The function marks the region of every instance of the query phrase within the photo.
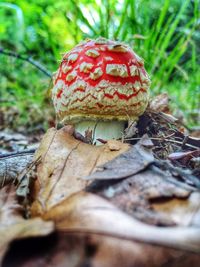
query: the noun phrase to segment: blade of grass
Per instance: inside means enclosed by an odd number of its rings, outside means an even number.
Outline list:
[[[151,70],[151,72],[155,72],[154,71],[160,62],[160,61],[163,57],[167,48],[169,45],[171,41],[171,39],[181,18],[181,17],[187,6],[189,2],[189,0],[185,0],[187,1],[184,1],[182,6],[179,12],[175,18],[173,22],[170,26],[169,30],[165,36],[165,38],[164,38],[161,46],[159,48],[157,45],[156,49],[155,49],[158,54],[158,57],[157,57]]]
[[[98,5],[97,4],[98,10],[100,21],[99,30],[99,34],[100,36],[103,35],[104,31],[104,18],[103,11],[101,5],[102,5],[101,0]]]
[[[82,23],[83,23],[95,34],[93,35],[98,35],[98,31],[96,31],[95,27],[92,26],[82,12],[78,4],[78,0],[76,3],[74,0],[71,0],[76,11],[77,11],[77,15],[78,19],[80,19]]]
[[[190,35],[189,33],[186,37],[185,35],[179,39],[174,48],[170,53],[166,58],[164,61],[164,64],[161,64],[161,66],[158,71],[157,74],[161,79],[163,84],[169,81],[171,74],[178,64],[178,63],[180,59],[184,54],[188,46],[188,44],[190,40],[195,29],[194,25],[190,31]],[[191,26],[193,23],[194,19],[190,19],[192,20],[188,22],[186,26],[186,28]],[[165,73],[164,77],[163,78],[163,73]]]
[[[154,27],[154,31],[151,31],[150,38],[149,37],[150,42],[148,42],[148,46],[146,48],[148,49],[153,46],[155,45],[153,44],[155,44],[158,37],[158,36],[162,31],[163,24],[166,19],[166,17],[169,7],[170,2],[171,1],[167,0],[165,2],[164,0],[164,5],[161,10],[160,17],[159,15],[158,21],[155,21]]]
[[[149,37],[144,41],[149,45],[144,45],[145,47],[145,51],[147,51],[148,55],[148,62],[151,62],[152,65],[157,59],[159,51],[159,47],[161,46],[162,41],[165,37],[172,22],[174,18],[174,16],[170,16],[166,22],[165,27],[163,28],[158,40],[155,39],[155,42],[151,44],[152,45],[148,48],[146,48],[146,46],[148,47],[151,42],[151,37]],[[150,73],[153,73],[153,68],[151,68],[150,71]],[[155,33],[156,33],[156,30],[151,31]]]
[[[109,32],[110,16],[110,5],[109,0],[105,0],[104,2],[105,10],[106,10],[105,15],[105,35],[103,35],[107,38],[109,38]]]
[[[129,6],[130,2],[129,0],[125,0],[125,4],[124,2],[123,5],[124,7],[122,12],[121,17],[118,28],[117,29],[115,33],[114,34],[114,38],[117,39],[119,38],[119,34],[122,29],[124,25],[127,14],[128,4]],[[133,0],[132,2],[134,2]]]

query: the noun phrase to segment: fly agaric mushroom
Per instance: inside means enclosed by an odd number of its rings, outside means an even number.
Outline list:
[[[95,40],[87,40],[79,44],[69,52],[64,55],[63,59],[54,79],[54,86],[52,90],[52,96],[55,109],[59,119],[63,122],[69,123],[75,125],[75,129],[84,135],[87,130],[92,130],[93,134],[94,140],[101,139],[107,140],[113,138],[117,139],[121,137],[123,133],[126,121],[130,120],[135,121],[145,110],[148,103],[150,80],[147,73],[144,68],[144,61],[127,45],[114,41],[108,40],[104,38],[99,38]]]

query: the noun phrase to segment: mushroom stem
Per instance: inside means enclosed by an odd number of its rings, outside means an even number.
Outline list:
[[[125,121],[116,121],[118,120],[110,121],[103,121],[101,120],[97,121],[87,120],[86,121],[82,121],[76,124],[75,123],[75,127],[76,131],[80,133],[84,136],[87,131],[92,131],[92,140],[94,145],[95,143],[98,145],[102,144],[96,139],[101,139],[106,141],[112,139],[119,139],[121,138],[125,128]]]

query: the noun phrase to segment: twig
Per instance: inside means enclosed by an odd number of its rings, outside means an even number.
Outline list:
[[[167,140],[165,139],[173,136],[174,136],[175,133],[173,133],[166,136],[156,137],[148,137],[153,140],[158,140],[162,141]],[[126,138],[124,139],[128,141],[131,140],[139,140],[143,138],[141,137],[137,138]]]
[[[189,138],[189,136],[185,136],[182,142],[182,147],[181,145],[182,148],[186,145]]]
[[[27,174],[33,169],[33,167],[38,165],[41,161],[41,156],[39,157],[35,160],[30,162],[30,163],[27,164],[26,168],[23,169],[17,176],[15,180],[14,182],[13,180],[14,184],[17,180],[18,184],[18,187],[22,181]]]
[[[2,54],[12,57],[14,57],[21,60],[26,61],[35,67],[47,76],[49,77],[53,77],[52,76],[51,72],[50,72],[38,62],[34,60],[30,57],[28,56],[24,56],[12,51],[5,50],[2,48],[0,48],[0,54]]]
[[[0,159],[3,158],[11,157],[22,156],[26,154],[31,154],[35,153],[36,149],[26,149],[28,150],[24,150],[16,152],[10,152],[2,154],[2,156],[0,153]]]
[[[181,144],[182,147],[183,143],[184,142],[182,142],[175,140],[168,139],[165,141],[168,141],[172,143]],[[198,149],[200,148],[197,146],[196,146],[189,144],[186,143],[186,144],[183,145],[191,148]]]
[[[166,139],[169,137],[168,136],[164,137],[159,137],[161,138],[157,137],[153,138],[155,137],[149,137],[149,139],[153,140],[164,141],[178,144],[182,145],[183,143],[183,142],[175,140],[170,139]],[[200,149],[198,148],[200,147],[189,144],[188,145],[187,143],[183,145],[194,149]],[[138,138],[128,138],[124,140],[126,141],[139,140],[142,138],[140,137]]]

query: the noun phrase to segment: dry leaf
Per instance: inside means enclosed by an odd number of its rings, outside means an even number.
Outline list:
[[[161,202],[157,201],[154,201],[151,206],[154,210],[158,212],[162,212],[162,214],[166,214],[167,217],[172,219],[176,224],[184,226],[188,226],[192,225],[198,227],[200,230],[200,193],[198,192],[192,192],[188,198],[179,199],[175,198],[169,199],[166,201]]]
[[[92,239],[96,254],[82,256],[83,249],[76,248],[81,255],[77,256],[80,261],[76,266],[83,263],[96,267],[119,266],[163,266],[170,262],[171,266],[184,266],[183,257],[188,264],[192,263],[196,267],[199,257],[189,255],[188,252],[195,252],[200,253],[200,228],[197,223],[199,216],[199,207],[195,204],[200,194],[183,182],[177,181],[170,172],[159,170],[154,163],[154,158],[151,152],[152,142],[146,137],[128,150],[129,146],[118,142],[97,147],[89,145],[75,139],[64,128],[58,131],[51,129],[45,137],[35,157],[41,157],[42,161],[38,168],[38,178],[34,203],[32,209],[34,215],[40,213],[45,220],[54,220],[57,230],[63,232],[63,236],[73,233],[76,239],[80,234],[86,236],[86,244],[88,244],[88,239]],[[170,208],[170,201],[181,199],[187,202],[193,194],[199,195],[189,205],[177,205],[176,209]],[[87,187],[89,191],[96,183],[96,193],[106,197],[109,201],[97,195],[81,191]],[[144,223],[134,218],[136,217],[145,221],[145,217],[149,219],[149,223],[161,224],[166,227],[161,227]],[[169,200],[169,205],[161,205],[163,200]],[[50,258],[58,266],[56,251],[55,258]],[[185,207],[189,220],[183,217]],[[66,262],[64,254],[61,258],[61,262]],[[175,228],[166,226],[177,224]],[[178,249],[183,251],[178,252],[171,249]],[[87,176],[88,180],[80,179]],[[99,179],[98,181],[90,182],[94,179]],[[178,214],[177,219],[174,213]]]
[[[54,226],[52,222],[45,222],[40,218],[36,218],[28,220],[25,220],[22,216],[20,212],[20,207],[17,203],[15,199],[15,192],[14,187],[7,186],[1,189],[0,194],[0,252],[0,263],[3,256],[8,247],[10,242],[14,240],[27,237],[42,236],[48,235],[50,233],[54,230]]]
[[[46,220],[55,220],[56,228],[65,232],[86,233],[92,233],[101,234],[128,240],[135,240],[147,243],[166,246],[173,248],[181,249],[200,253],[200,228],[192,227],[167,227],[163,228],[145,224],[129,216],[110,203],[106,200],[93,194],[89,193],[79,192],[70,197],[69,198],[53,208],[42,217]]]
[[[87,187],[87,191],[95,193],[108,199],[115,205],[128,214],[141,220],[147,223],[158,225],[168,226],[177,224],[182,225],[189,225],[188,220],[192,224],[191,218],[197,218],[200,211],[199,202],[200,193],[194,191],[195,189],[185,183],[186,176],[181,182],[180,178],[183,174],[182,168],[180,174],[177,168],[163,170],[154,165],[162,162],[155,159],[155,163],[151,151],[147,149],[152,146],[152,144],[147,136],[143,136],[141,140],[128,151],[102,166],[101,169],[89,176],[88,179],[97,179]],[[191,201],[193,197],[196,193],[196,201]],[[178,178],[173,176],[174,173],[179,173]],[[176,203],[176,208],[173,209],[173,204]],[[189,216],[183,216],[183,214],[187,215]],[[157,203],[159,208],[156,207]]]
[[[159,267],[163,266],[178,267],[186,267],[190,266],[195,267],[199,267],[200,256],[189,253],[182,252],[155,246],[149,245],[142,243],[124,240],[120,240],[116,238],[102,237],[93,235],[89,238],[90,242],[96,249],[94,254],[90,261],[90,266],[99,267],[128,267],[132,266],[149,267]]]
[[[15,267],[33,267],[37,266],[50,267],[81,267],[85,266],[96,267],[128,267],[132,266],[149,267],[158,267],[162,266],[179,267],[186,267],[190,266],[195,267],[199,267],[200,256],[189,253],[164,248],[131,241],[97,235],[69,234],[61,232],[41,239],[31,239],[16,242],[6,256],[1,267],[6,267],[10,266]]]
[[[128,151],[118,156],[118,157],[98,168],[97,168],[96,172],[85,178],[89,180],[94,180],[94,179],[98,180],[115,179],[121,179],[135,174],[143,170],[152,163],[154,162],[154,157],[151,151],[150,147],[153,145],[150,139],[146,136],[144,136],[136,145],[132,146],[131,147]]]
[[[13,244],[11,248],[6,255],[2,264],[2,267],[40,267],[76,267],[81,266],[78,264],[84,263],[85,253],[85,238],[77,236],[54,233],[54,234],[46,237],[23,240],[18,241]]]
[[[38,166],[37,173],[38,171],[38,179],[34,187],[35,192],[34,197],[35,201],[32,207],[32,214],[35,215],[44,213],[52,207],[75,192],[84,189],[88,182],[81,179],[82,176],[86,176],[95,171],[97,166],[101,165],[114,158],[128,149],[130,145],[118,142],[118,150],[110,150],[109,145],[96,146],[90,145],[77,140],[69,134],[66,127],[65,127],[57,131],[56,129],[50,129],[44,137],[38,150],[35,156],[35,158],[41,157],[41,162]]]
[[[157,112],[169,112],[169,97],[167,93],[164,93],[160,94],[156,96],[150,101],[149,106],[150,109]]]
[[[125,179],[114,182],[113,180],[105,181],[95,181],[88,186],[87,191],[96,193],[108,199],[115,205],[127,213],[147,223],[155,224],[160,225],[173,225],[176,223],[170,215],[170,213],[156,212],[152,209],[152,203],[159,203],[162,208],[162,203],[167,204],[170,200],[175,198],[184,199],[187,204],[187,199],[193,190],[190,186],[186,186],[182,183],[178,182],[168,173],[162,171],[152,166],[146,170],[135,175],[133,175]],[[191,211],[187,210],[187,206],[185,203],[185,214],[186,213]],[[181,209],[184,208],[181,205]]]

